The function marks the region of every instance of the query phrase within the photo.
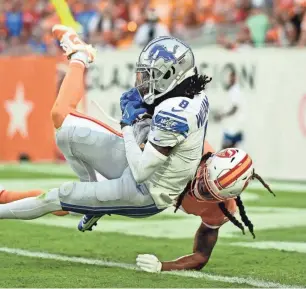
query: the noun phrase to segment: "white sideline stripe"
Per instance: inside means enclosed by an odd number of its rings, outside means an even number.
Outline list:
[[[291,252],[306,253],[306,241],[305,243],[299,242],[291,242],[271,241],[261,241],[259,242],[238,242],[232,243],[229,245],[235,246],[239,246],[251,248],[262,249],[271,249],[289,251]]]
[[[44,252],[36,252],[20,249],[10,248],[4,247],[0,247],[0,252],[12,254],[20,256],[54,260],[68,262],[100,266],[120,268],[137,271],[142,271],[134,265],[124,263],[120,263],[101,260],[94,259],[90,259],[78,257],[71,257],[63,255],[46,253]],[[174,271],[170,272],[163,272],[162,274],[176,275],[176,276],[196,278],[201,278],[209,280],[235,284],[246,284],[257,287],[264,288],[302,288],[302,287],[291,285],[287,285],[266,281],[253,279],[248,277],[247,278],[239,277],[231,277],[216,275],[209,274],[200,272],[190,271]]]

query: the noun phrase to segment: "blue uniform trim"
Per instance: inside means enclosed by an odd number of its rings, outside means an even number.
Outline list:
[[[133,209],[137,208],[142,209],[152,208],[156,208],[156,205],[154,204],[152,204],[144,206],[139,207],[137,206],[105,206],[101,207],[87,206],[78,205],[66,204],[72,207],[85,208],[93,208],[110,209],[116,208],[119,209]],[[61,204],[63,204],[65,205],[66,203],[61,202]]]
[[[176,118],[182,121],[188,122],[187,121],[187,119],[183,117],[179,116],[175,114],[173,114],[169,112],[164,111],[160,111],[157,115],[161,113],[162,114],[170,116],[174,118]]]
[[[61,202],[61,207],[62,205],[63,210],[70,211],[83,214],[99,215],[108,214],[112,214],[125,216],[132,217],[146,217],[154,215],[163,211],[165,209],[158,209],[155,204],[140,207],[132,206],[125,206],[103,207],[93,207],[69,204]]]
[[[198,114],[196,114],[197,124],[198,128],[202,127],[207,119],[207,117],[209,110],[209,104],[207,98],[207,96],[205,96],[205,97],[202,101],[200,108],[200,110]]]
[[[182,134],[186,139],[187,135],[189,128],[186,118],[180,117],[170,113],[166,113],[161,111],[154,117],[153,121],[153,125],[163,130],[165,130],[174,132]]]

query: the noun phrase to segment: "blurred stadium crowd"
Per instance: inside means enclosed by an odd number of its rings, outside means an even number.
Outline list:
[[[84,37],[100,49],[107,49],[124,48],[133,45],[143,46],[151,39],[160,35],[171,34],[187,41],[198,41],[201,45],[217,43],[229,49],[256,47],[270,45],[282,47],[306,45],[306,0],[167,0],[66,0],[75,18],[82,26],[82,32]],[[0,53],[7,55],[42,54],[57,55],[57,46],[49,35],[52,25],[60,21],[53,6],[49,0],[0,0]]]

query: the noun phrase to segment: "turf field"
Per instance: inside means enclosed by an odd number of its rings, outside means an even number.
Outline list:
[[[55,287],[59,288],[76,287],[181,287],[296,287],[306,287],[306,277],[305,273],[306,263],[306,185],[279,183],[272,183],[272,187],[278,196],[275,198],[256,184],[243,197],[248,215],[254,224],[257,237],[254,241],[250,234],[242,235],[238,229],[231,224],[226,224],[221,230],[221,236],[208,265],[201,272],[176,272],[156,274],[140,272],[135,267],[135,258],[138,253],[153,253],[163,260],[168,260],[190,253],[192,249],[193,236],[200,222],[197,217],[184,215],[183,213],[173,214],[172,210],[148,219],[132,219],[114,216],[103,218],[94,232],[79,233],[76,228],[80,216],[58,217],[49,216],[33,221],[0,221],[0,252],[1,270],[0,287]],[[46,190],[68,180],[73,180],[73,173],[64,165],[29,165],[15,166],[1,165],[0,170],[0,183],[8,189],[22,190],[38,188]]]

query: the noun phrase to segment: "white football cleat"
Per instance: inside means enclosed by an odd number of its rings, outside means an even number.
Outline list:
[[[60,41],[60,45],[64,51],[64,54],[70,59],[71,55],[77,52],[85,52],[88,56],[88,63],[90,63],[94,61],[96,55],[96,51],[92,46],[85,43],[72,28],[63,25],[57,24],[53,26],[52,31],[53,37],[59,41]]]

